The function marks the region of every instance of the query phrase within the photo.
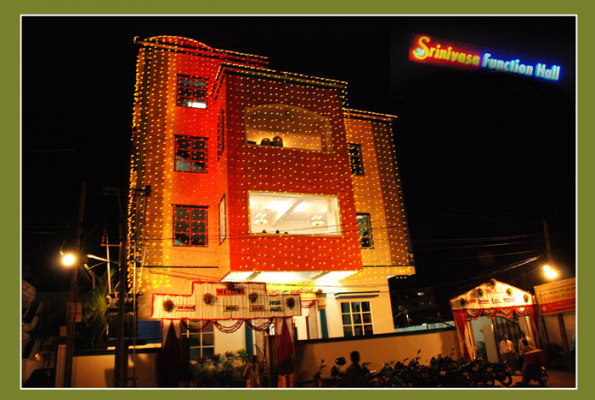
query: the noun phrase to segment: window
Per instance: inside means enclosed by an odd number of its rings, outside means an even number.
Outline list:
[[[364,172],[363,159],[361,149],[361,145],[358,144],[348,143],[348,150],[351,170],[351,174],[356,175],[363,176]]]
[[[188,172],[207,173],[207,155],[208,151],[207,142],[207,138],[186,136],[177,136],[175,139],[175,171],[184,172]]]
[[[189,361],[195,361],[199,358],[206,357],[213,359],[214,353],[214,330],[212,322],[208,327],[201,330],[199,330],[205,322],[203,321],[194,322],[185,319],[182,328],[182,337],[187,341]]]
[[[224,110],[221,110],[219,114],[218,125],[218,132],[217,155],[217,160],[219,160],[225,148],[225,119]]]
[[[306,235],[329,235],[341,233],[338,197],[334,196],[274,193],[266,192],[249,192],[250,220],[250,233]]]
[[[208,245],[207,234],[208,227],[207,218],[207,207],[193,206],[174,206],[174,246],[195,246],[204,247]]]
[[[372,234],[371,219],[370,214],[358,213],[357,216],[358,229],[360,241],[361,248],[373,248],[373,241]]]
[[[361,302],[357,301],[355,302],[345,302],[341,303],[342,323],[343,323],[344,337],[362,336],[373,335],[372,315],[371,312],[370,302],[366,301]]]
[[[330,120],[313,112],[302,108],[280,104],[271,104],[255,107],[245,107],[245,129],[247,144],[300,149],[329,152],[332,151]]]
[[[225,196],[223,196],[219,204],[219,229],[220,243],[221,243],[225,240],[226,236],[226,201]]]
[[[180,106],[203,109],[207,107],[206,102],[207,81],[204,79],[181,75],[178,75],[177,86],[177,105]]]

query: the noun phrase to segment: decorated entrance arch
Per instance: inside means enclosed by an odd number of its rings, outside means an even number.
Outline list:
[[[450,300],[457,334],[457,341],[461,356],[467,360],[475,359],[477,355],[472,333],[471,321],[483,316],[493,319],[498,316],[509,318],[515,316],[530,316],[529,321],[532,332],[537,332],[538,316],[538,309],[534,297],[531,293],[493,279]]]
[[[274,323],[279,333],[275,337],[277,363],[287,362],[294,351],[293,328],[293,317],[302,316],[302,308],[308,308],[314,306],[318,300],[313,299],[302,302],[300,294],[293,294],[271,293],[267,291],[266,283],[252,282],[193,282],[191,293],[187,295],[160,293],[153,294],[152,301],[151,317],[165,321],[170,321],[170,328],[162,349],[168,351],[172,343],[177,342],[173,322],[177,321],[191,331],[203,331],[212,325],[222,332],[227,333],[233,333],[240,329],[244,323],[253,331],[266,332]]]

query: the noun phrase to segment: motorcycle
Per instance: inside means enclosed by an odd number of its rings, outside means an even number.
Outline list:
[[[491,365],[494,376],[499,382],[506,386],[510,386],[513,380],[512,375],[512,368],[505,361],[504,363],[495,363]]]
[[[324,364],[324,359],[322,359],[321,362],[320,366],[318,371],[314,374],[313,379],[315,386],[320,388],[323,387],[329,387],[331,384],[332,379],[328,378],[323,378],[322,375],[322,370],[327,366],[325,365]]]
[[[347,364],[345,357],[340,357],[335,360],[335,365],[331,369],[331,386],[336,387],[343,387],[347,386],[346,383],[346,377],[345,373],[341,371],[342,367]]]
[[[538,349],[523,354],[524,362],[523,373],[523,383],[520,385],[528,385],[532,381],[536,381],[541,387],[545,387],[549,378],[545,365],[546,359],[543,350]]]

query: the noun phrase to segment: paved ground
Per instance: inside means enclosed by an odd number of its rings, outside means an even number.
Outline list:
[[[549,379],[546,388],[576,388],[577,384],[575,378],[575,371],[570,371],[548,370]],[[513,376],[513,383],[509,388],[528,388],[532,389],[541,388],[537,382],[532,381],[528,387],[521,387],[517,385],[522,381],[522,377],[519,372],[519,375]],[[497,387],[506,387],[497,381],[496,384]]]

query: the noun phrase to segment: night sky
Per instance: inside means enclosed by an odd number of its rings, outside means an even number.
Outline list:
[[[522,277],[537,267],[536,261],[515,269],[510,267],[545,254],[543,219],[547,219],[554,259],[563,269],[564,276],[575,276],[576,163],[575,58],[575,22],[573,17],[195,17],[24,17],[22,27],[22,276],[42,290],[62,289],[67,281],[56,260],[60,246],[73,243],[82,181],[87,182],[83,239],[86,252],[104,255],[99,245],[106,225],[112,243],[117,242],[118,205],[114,196],[102,196],[103,186],[121,188],[125,194],[128,183],[131,121],[137,47],[132,43],[135,36],[177,35],[192,38],[216,48],[269,56],[271,69],[348,81],[349,108],[395,114],[394,135],[413,250],[418,275],[407,282],[412,285],[445,285],[462,291],[495,275],[490,272],[506,270],[511,283],[520,286]],[[540,61],[562,65],[562,81],[554,83],[504,73],[468,71],[411,62],[408,58],[410,35],[426,34],[536,63]],[[392,285],[397,291],[403,281]]]

